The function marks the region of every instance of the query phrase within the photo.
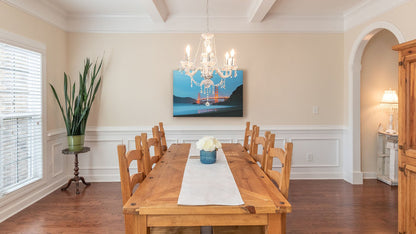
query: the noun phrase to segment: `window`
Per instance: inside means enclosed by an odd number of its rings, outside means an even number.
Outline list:
[[[13,191],[19,188],[42,178],[42,84],[42,54],[37,52],[0,42],[0,196]]]

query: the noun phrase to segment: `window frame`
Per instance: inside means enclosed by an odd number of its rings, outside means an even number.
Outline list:
[[[4,30],[0,29],[0,43],[3,43],[29,50],[39,53],[41,56],[41,85],[40,89],[41,93],[41,137],[42,135],[41,147],[42,153],[41,157],[42,171],[41,170],[42,176],[37,179],[32,179],[25,182],[15,187],[11,190],[6,190],[6,193],[2,195],[0,193],[0,206],[5,202],[16,195],[25,192],[32,190],[42,185],[46,184],[47,176],[48,176],[47,171],[47,137],[46,127],[47,121],[47,94],[46,90],[47,86],[46,65],[46,48],[45,44]]]

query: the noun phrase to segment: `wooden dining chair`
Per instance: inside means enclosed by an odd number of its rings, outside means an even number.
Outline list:
[[[131,150],[126,153],[126,145],[117,145],[119,164],[121,187],[122,196],[123,204],[125,204],[131,196],[136,185],[142,182],[146,176],[144,172],[144,158],[141,150]],[[137,168],[138,172],[136,174],[130,175],[130,165],[135,159],[137,162]],[[141,137],[140,136],[136,136],[136,139]]]
[[[269,147],[266,156],[267,157],[264,170],[266,174],[269,178],[277,183],[279,189],[284,196],[288,198],[289,187],[292,157],[293,147],[293,143],[287,142],[284,150],[280,148]],[[280,172],[272,170],[273,162],[273,158],[278,158],[281,163],[281,170]],[[269,136],[272,137],[274,136]]]
[[[148,139],[146,134],[142,134],[141,136],[136,136],[135,138],[136,150],[131,150],[126,153],[126,145],[118,145],[117,149],[118,153],[120,173],[122,197],[123,205],[129,200],[133,193],[135,188],[139,184],[145,179],[147,175],[151,170],[151,159],[156,156],[150,157],[150,153],[146,153],[148,148],[146,146],[154,145],[154,140]],[[173,233],[192,234],[200,234],[200,227],[153,227],[149,229],[151,234],[169,234]],[[138,173],[130,175],[130,170],[129,168],[132,161],[136,160],[137,162]],[[125,217],[125,224],[127,230],[127,225],[134,224],[134,216],[126,214]],[[144,143],[144,147],[143,148],[142,143]]]
[[[251,131],[250,128],[250,122],[246,122],[246,126],[244,138],[243,148],[246,152],[251,153],[253,145],[253,137],[254,139],[257,135],[258,137],[258,132],[255,132],[254,129],[259,127],[257,125],[253,125]]]
[[[260,162],[262,170],[263,169],[267,161],[266,159],[267,149],[274,146],[275,134],[271,134],[271,131],[265,131],[265,137],[259,136],[259,126],[253,125],[252,136],[252,148],[251,155],[256,162]],[[265,233],[265,226],[218,226],[213,228],[213,234],[256,234]],[[258,154],[259,146],[261,144],[263,152],[260,154]]]
[[[159,122],[159,132],[160,142],[162,150],[162,154],[165,154],[167,150],[167,145],[165,132],[163,124],[163,122]]]
[[[252,130],[250,130],[250,122],[246,122],[246,127],[244,136],[244,140],[243,147],[245,151],[249,152],[250,144],[250,138],[252,134]]]
[[[144,157],[142,151],[137,149],[131,150],[126,153],[126,145],[118,145],[117,147],[120,175],[121,189],[122,197],[122,201],[123,205],[127,203],[134,191],[135,187],[144,180],[145,176],[144,169]],[[130,166],[133,160],[137,160],[137,168],[138,172],[132,175],[130,173]],[[129,224],[134,223],[134,217],[131,215],[125,215],[125,224],[127,229]],[[136,143],[139,139],[140,142],[140,136],[136,136]]]
[[[274,140],[273,142],[269,142],[269,136],[271,135],[271,131],[266,131],[264,136],[259,136],[259,127],[254,125],[253,130],[253,134],[251,150],[250,154],[251,156],[255,161],[260,163],[260,166],[262,170],[264,170],[266,158],[266,153],[268,145],[271,144],[274,146]],[[259,146],[261,146],[262,151],[263,152],[259,154]]]
[[[153,165],[157,163],[160,159],[162,156],[159,139],[156,137],[151,138],[147,138],[147,133],[142,133],[140,138],[141,142],[136,142],[136,149],[140,150],[143,152],[144,160],[144,169],[145,175],[148,175],[152,169]],[[151,154],[151,153],[151,148],[153,152],[153,154]]]
[[[160,126],[156,125],[152,128],[152,131],[153,137],[159,139],[160,145],[159,143],[160,149],[160,151],[162,156],[166,153],[167,149],[166,138],[165,139],[165,134],[162,121],[161,123],[160,121],[159,125]]]

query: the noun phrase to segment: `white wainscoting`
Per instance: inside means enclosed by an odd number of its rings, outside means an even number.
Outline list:
[[[68,178],[70,177],[69,164],[73,162],[73,159],[69,159],[62,155],[61,151],[66,145],[66,134],[61,131],[48,134],[45,140],[46,144],[43,148],[44,149],[43,160],[43,178],[35,182],[23,187],[0,198],[0,222],[1,222],[46,196],[57,189],[61,186],[66,183]]]
[[[339,126],[262,126],[260,134],[263,135],[265,131],[269,130],[276,134],[276,147],[284,147],[285,141],[293,142],[294,146],[292,169],[291,179],[343,179],[342,159],[343,157],[343,136],[344,128]],[[90,152],[79,155],[80,165],[80,175],[84,176],[88,181],[97,182],[102,182],[119,181],[119,174],[117,152],[116,148],[118,144],[126,144],[128,149],[135,148],[134,137],[143,132],[147,133],[151,138],[151,131],[150,127],[99,127],[97,128],[88,128],[84,145],[91,147]],[[218,138],[221,142],[228,143],[243,143],[244,128],[238,127],[223,126],[201,127],[183,127],[177,126],[173,127],[165,126],[167,141],[168,145],[175,143],[193,143],[203,136],[212,135]],[[61,158],[60,150],[53,151],[58,154],[55,158]],[[67,165],[67,170],[71,170],[73,166],[71,163]],[[58,132],[50,134],[49,136],[62,135]],[[274,168],[279,169],[279,164],[275,161]]]
[[[344,179],[342,165],[345,129],[341,126],[261,126],[260,134],[264,136],[264,131],[269,130],[276,134],[275,147],[283,147],[286,140],[293,142],[294,148],[291,179]],[[74,159],[73,155],[62,155],[61,150],[66,147],[66,135],[64,129],[48,131],[44,156],[44,178],[32,184],[5,196],[0,199],[0,222],[22,210],[65,184],[69,178],[73,176]],[[91,147],[90,152],[79,155],[80,175],[85,177],[87,181],[96,182],[103,182],[120,181],[116,148],[118,144],[126,144],[129,150],[135,148],[134,137],[143,132],[151,136],[151,127],[100,127],[87,129],[85,145]],[[244,130],[242,127],[226,126],[193,127],[187,126],[165,126],[165,130],[168,144],[177,143],[193,143],[203,136],[212,135],[218,138],[222,143],[243,143]],[[273,168],[278,169],[280,165],[276,162]],[[71,191],[74,187],[72,184]]]

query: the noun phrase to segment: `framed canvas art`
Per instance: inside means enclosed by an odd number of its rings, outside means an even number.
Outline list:
[[[221,78],[214,71],[213,83],[218,85],[212,85],[208,88],[199,85],[203,79],[201,76],[199,70],[194,76],[195,82],[191,81],[191,78],[184,73],[177,70],[173,71],[173,117],[243,117],[243,70],[237,70],[237,77],[225,78],[221,84]]]

